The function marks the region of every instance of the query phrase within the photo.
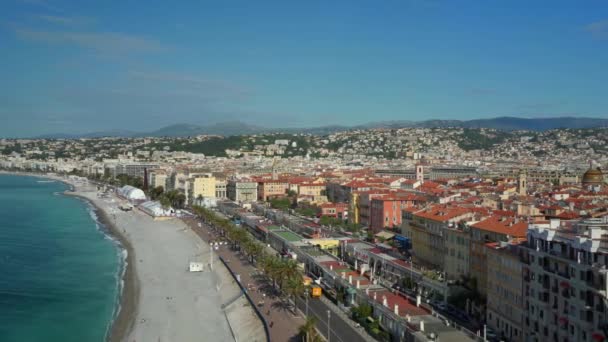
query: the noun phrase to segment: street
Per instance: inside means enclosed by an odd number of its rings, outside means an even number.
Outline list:
[[[365,341],[355,329],[364,329],[362,328],[354,328],[349,324],[339,315],[332,311],[330,315],[329,322],[331,332],[329,342],[346,342]],[[329,306],[319,299],[313,298],[309,298],[308,303],[308,315],[317,317],[317,328],[322,335],[327,338],[327,324],[328,318],[327,311],[331,309]],[[306,303],[304,299],[299,298],[297,304],[298,308],[303,312],[306,312]]]

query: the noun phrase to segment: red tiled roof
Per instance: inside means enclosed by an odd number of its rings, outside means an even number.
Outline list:
[[[444,205],[437,205],[428,209],[421,211],[415,213],[415,215],[423,218],[430,219],[436,221],[447,221],[456,217],[464,215],[473,211],[469,208],[455,207]]]
[[[487,231],[501,234],[505,235],[509,235],[513,237],[525,237],[528,229],[528,223],[524,221],[517,220],[516,218],[510,217],[506,217],[495,215],[482,221],[475,223],[472,227]]]

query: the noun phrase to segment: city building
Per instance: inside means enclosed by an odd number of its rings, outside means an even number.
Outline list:
[[[228,180],[226,188],[227,197],[231,200],[238,202],[251,202],[256,201],[258,197],[257,195],[258,183],[253,181],[245,180]]]
[[[216,199],[216,179],[210,172],[205,174],[196,174],[188,179],[189,183],[187,190],[187,203],[191,203],[189,204],[200,202],[204,199]]]
[[[120,162],[115,165],[113,169],[113,176],[115,177],[118,175],[124,174],[133,177],[144,177],[144,170],[149,170],[156,169],[160,166],[158,164],[148,163],[124,163]]]
[[[608,280],[608,218],[568,221],[552,220],[548,223],[532,224],[528,231],[525,263],[523,272],[524,280],[524,331],[527,341],[577,341],[586,342],[605,341],[608,336]]]
[[[151,188],[160,187],[162,185],[163,189],[167,189],[167,184],[168,176],[167,171],[166,171],[162,169],[153,169],[148,171],[149,183]]]
[[[471,230],[470,255],[470,276],[476,280],[477,289],[482,295],[487,296],[487,251],[486,244],[492,242],[508,242],[514,239],[522,239],[526,237],[528,226],[527,222],[511,216],[497,215],[493,215],[469,226]]]
[[[215,188],[215,197],[218,199],[226,199],[227,197],[227,191],[226,189],[227,183],[225,179],[217,179],[216,177]]]
[[[425,197],[412,194],[402,194],[393,193],[376,197],[371,200],[370,215],[370,222],[369,227],[376,233],[386,228],[391,229],[400,227],[402,222],[402,210],[417,205],[426,201]]]
[[[267,201],[273,198],[285,196],[289,186],[288,182],[277,180],[271,179],[273,180],[259,180],[257,183],[257,192],[258,200],[263,201]]]
[[[523,269],[520,255],[524,252],[519,247],[518,240],[514,240],[516,243],[506,242],[492,242],[486,244],[487,268],[487,292],[486,319],[487,326],[492,329],[500,336],[511,342],[524,341],[523,322],[523,279],[522,275]]]
[[[434,205],[422,210],[413,210],[407,209],[403,210],[402,234],[411,239],[414,258],[415,262],[433,269],[443,270],[446,256],[445,239],[445,229],[451,229],[462,220],[465,220],[473,216],[473,212],[465,208],[446,205]]]

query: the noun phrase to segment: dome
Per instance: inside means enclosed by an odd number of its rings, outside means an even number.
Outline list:
[[[583,185],[600,185],[604,183],[604,176],[602,172],[599,167],[595,169],[591,168],[587,171],[584,174],[582,180]]]
[[[127,199],[128,200],[145,200],[146,198],[145,193],[140,189],[130,186],[126,185],[119,189],[118,190],[118,194]]]

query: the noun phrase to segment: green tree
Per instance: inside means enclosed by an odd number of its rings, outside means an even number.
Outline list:
[[[171,207],[171,202],[169,198],[165,196],[161,196],[159,199],[159,201],[161,205],[164,209],[167,209]]]
[[[302,342],[319,342],[324,340],[319,335],[315,329],[317,321],[318,321],[316,317],[312,316],[308,316],[304,324],[298,328],[299,333],[302,338]]]
[[[149,191],[150,195],[150,197],[152,200],[156,200],[160,198],[160,196],[164,193],[164,189],[163,186],[157,186]]]
[[[302,275],[298,273],[298,274],[288,278],[286,282],[285,281],[285,286],[284,290],[287,294],[289,296],[293,299],[294,305],[294,313],[297,306],[296,299],[303,294],[306,288],[304,284]]]
[[[291,204],[290,200],[287,198],[274,198],[270,200],[270,205],[271,203],[272,208],[282,210],[288,210]]]

